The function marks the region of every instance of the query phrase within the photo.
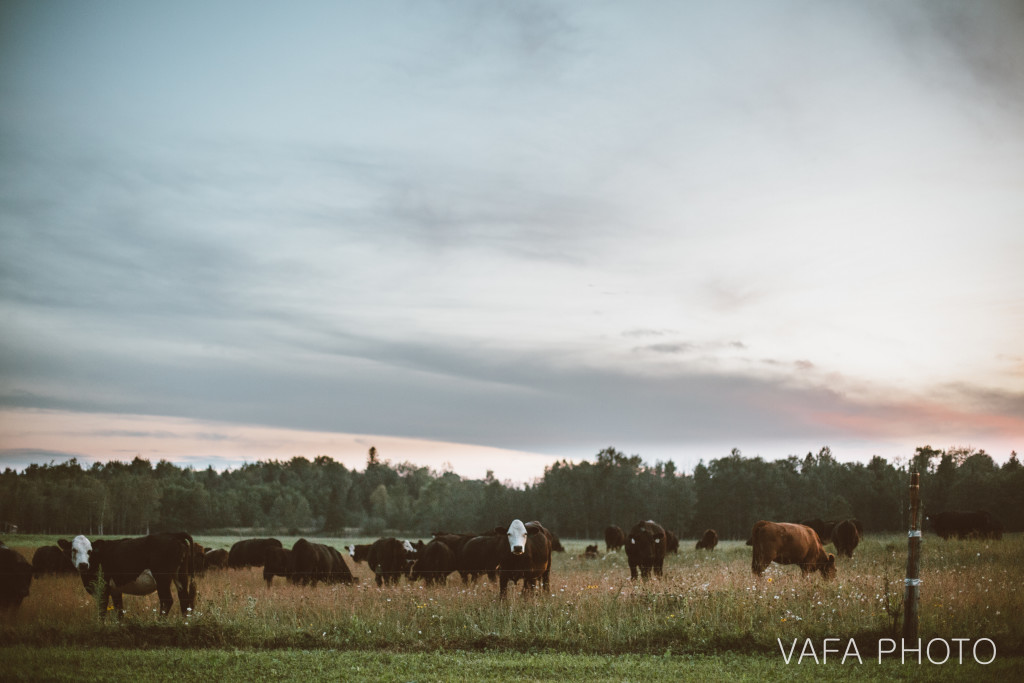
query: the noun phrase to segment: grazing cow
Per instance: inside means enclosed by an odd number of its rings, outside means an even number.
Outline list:
[[[227,550],[223,549],[208,549],[205,554],[204,559],[204,563],[207,569],[226,569],[228,566],[229,554]]]
[[[542,579],[542,584],[545,591],[549,589],[551,558],[551,538],[549,533],[540,522],[534,521],[525,524],[517,519],[511,523],[506,532],[507,543],[501,544],[501,554],[499,560],[499,595],[505,599],[508,581],[515,583],[522,579],[524,595],[535,587],[538,578]],[[501,534],[501,527],[496,527],[495,533]]]
[[[695,548],[698,550],[704,549],[705,550],[714,550],[718,543],[718,537],[717,532],[713,529],[706,529],[701,538],[697,542]]]
[[[974,537],[998,540],[1002,538],[1003,526],[990,512],[983,511],[947,511],[929,515],[926,519],[933,531],[945,540],[953,536],[962,539]]]
[[[329,568],[326,576],[324,580],[328,583],[335,583],[358,584],[360,579],[354,576],[338,550],[330,546],[326,546],[330,561]]]
[[[275,538],[261,538],[259,539],[248,539],[239,541],[233,544],[229,552],[228,566],[232,568],[261,567],[265,564],[266,555],[270,548],[279,548],[283,547],[281,542]]]
[[[640,522],[633,526],[628,535],[625,546],[632,581],[636,579],[639,571],[640,576],[646,581],[650,576],[653,569],[654,576],[660,577],[663,575],[663,566],[666,549],[666,534],[663,528],[655,522],[649,520],[644,522]]]
[[[474,582],[483,574],[487,575],[490,581],[494,582],[497,578],[497,573],[503,546],[507,543],[504,531],[499,528],[498,533],[494,532],[473,537],[462,544],[457,554],[457,569],[464,584],[470,580]]]
[[[679,548],[679,539],[676,533],[672,531],[666,530],[666,554],[670,553],[674,553],[678,554]]]
[[[86,590],[93,594],[98,582],[103,594],[100,604],[100,615],[104,616],[111,598],[119,616],[124,615],[123,594],[146,595],[156,591],[159,597],[161,614],[167,614],[173,604],[170,586],[174,583],[178,593],[180,610],[184,616],[194,607],[196,592],[193,563],[192,538],[187,532],[153,534],[144,537],[115,540],[98,540],[91,542],[83,535],[77,536],[67,548],[66,541],[60,542],[61,548],[70,553],[72,562],[78,569]]]
[[[851,558],[862,536],[862,527],[860,521],[855,519],[844,520],[836,524],[832,533],[832,541],[838,555]]]
[[[289,577],[290,583],[315,586],[321,581],[328,583],[352,583],[354,578],[338,551],[331,547],[324,544],[311,542],[301,537],[296,541],[291,550],[289,568],[291,572]]]
[[[59,546],[54,545],[52,546],[43,546],[38,548],[33,555],[32,563],[33,573],[36,576],[51,573],[74,573],[77,571],[68,557]]]
[[[269,589],[272,585],[273,579],[275,576],[290,580],[292,573],[292,550],[283,548],[270,548],[266,554],[265,561],[263,567],[263,577]]]
[[[760,578],[763,572],[773,561],[780,564],[799,564],[803,576],[819,570],[823,577],[830,580],[836,576],[835,556],[825,552],[816,532],[808,526],[789,523],[778,523],[761,520],[754,525],[747,545],[753,546],[752,563],[752,572]]]
[[[379,539],[370,546],[366,559],[368,564],[375,574],[375,580],[378,586],[386,584],[396,585],[402,575],[408,576],[410,567],[410,560],[415,559],[416,550],[409,541],[401,541],[392,537]],[[358,562],[358,558],[353,554],[354,559]]]
[[[0,618],[6,619],[8,616],[16,613],[24,598],[28,596],[33,572],[33,567],[21,554],[0,542]]]
[[[607,552],[612,552],[622,548],[625,543],[625,535],[623,531],[620,527],[613,525],[605,527],[604,535]]]
[[[426,585],[440,584],[445,585],[447,580],[447,576],[457,570],[457,561],[456,554],[448,544],[436,539],[425,545],[423,549],[417,552],[417,558],[411,568],[408,580],[414,582],[422,578]]]
[[[586,559],[596,559],[598,555],[598,546],[595,544],[586,546],[583,556]]]

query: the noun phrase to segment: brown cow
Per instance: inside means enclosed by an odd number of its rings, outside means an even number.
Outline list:
[[[862,527],[859,520],[853,519],[840,521],[834,528],[832,534],[832,541],[838,555],[852,558],[853,552],[857,547],[862,536]]]
[[[697,541],[695,549],[713,550],[718,545],[718,537],[717,532],[713,529],[706,529],[700,540]]]
[[[799,564],[803,576],[819,570],[825,579],[832,579],[836,575],[835,556],[825,552],[816,532],[808,526],[789,523],[778,523],[761,520],[754,525],[747,545],[753,546],[752,563],[752,572],[760,577],[764,571],[773,561],[780,564]]]
[[[597,559],[598,555],[598,546],[595,544],[586,546],[585,550],[583,555],[584,559]]]

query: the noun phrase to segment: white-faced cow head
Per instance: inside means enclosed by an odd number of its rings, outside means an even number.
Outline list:
[[[526,547],[528,532],[524,523],[517,519],[512,522],[507,531],[507,536],[511,552],[515,555],[520,555],[524,553]]]
[[[72,540],[71,547],[71,560],[73,565],[78,571],[83,572],[87,571],[90,566],[90,555],[93,549],[89,539],[83,535],[79,535]]]
[[[355,545],[353,544],[347,547],[349,553],[351,557],[355,558]]]

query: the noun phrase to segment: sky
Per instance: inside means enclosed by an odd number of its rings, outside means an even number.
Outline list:
[[[32,462],[145,458],[220,469],[258,460],[327,455],[361,470],[370,444],[386,459],[523,483],[557,460],[590,458],[609,446],[652,462],[672,460],[684,470],[732,451],[773,460],[829,447],[843,461],[908,458],[917,446],[983,448],[1001,463],[1024,446],[1024,5],[1017,1],[539,2],[418,1],[265,3],[223,2],[4,2],[0,16],[0,467],[22,468]]]

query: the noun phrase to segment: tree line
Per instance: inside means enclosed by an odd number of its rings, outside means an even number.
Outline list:
[[[867,463],[837,461],[829,449],[769,462],[734,450],[727,456],[699,463],[690,474],[679,471],[673,461],[651,463],[608,447],[590,461],[553,463],[535,482],[519,486],[497,480],[490,471],[484,479],[466,479],[450,471],[439,472],[408,463],[390,464],[371,448],[364,471],[347,468],[326,455],[257,462],[221,472],[179,467],[162,459],[154,465],[142,457],[83,466],[74,459],[61,463],[33,464],[20,472],[7,468],[0,476],[0,521],[22,533],[137,535],[164,530],[218,533],[382,534],[388,532],[428,535],[434,531],[479,531],[506,524],[515,518],[539,520],[564,538],[600,538],[606,525],[628,526],[650,518],[685,538],[697,537],[706,528],[715,528],[722,538],[745,539],[756,520],[860,519],[868,532],[906,530],[908,472],[921,472],[924,511],[987,509],[998,517],[1008,531],[1024,529],[1024,470],[1015,452],[1001,467],[983,450],[964,448],[941,451],[925,445],[904,461],[890,462],[876,455]]]

